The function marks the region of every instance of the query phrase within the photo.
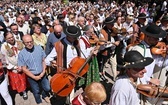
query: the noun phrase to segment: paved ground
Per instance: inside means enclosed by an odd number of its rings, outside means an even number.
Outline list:
[[[31,91],[28,91],[28,100],[23,100],[22,96],[19,94],[11,93],[14,100],[14,102],[15,104],[13,105],[36,105],[36,103],[33,95]],[[111,75],[112,75],[111,72],[110,68],[108,66],[105,72],[105,75],[108,81],[104,81],[101,83],[105,86],[107,93],[108,96],[107,99],[102,105],[106,105],[108,103],[110,96],[110,92],[112,84],[113,83]],[[46,103],[43,99],[43,101],[42,105],[51,105],[47,103]],[[79,90],[76,94],[77,95],[81,93],[82,91],[83,90]],[[6,104],[2,102],[2,104],[0,102],[0,105],[5,105]],[[1,96],[0,98],[2,99]]]

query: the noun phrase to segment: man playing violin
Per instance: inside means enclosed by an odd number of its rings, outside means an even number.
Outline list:
[[[98,44],[99,40],[95,33],[94,32],[93,26],[89,25],[86,25],[83,30],[84,31],[84,35],[81,36],[79,40],[79,42],[82,54],[81,56],[84,58],[86,58],[90,57],[91,53],[95,48],[96,47],[100,45],[95,46],[97,45],[95,44]],[[85,80],[83,79],[82,78],[79,82],[79,86],[83,86],[83,88],[92,82],[98,82],[100,81],[99,70],[98,65],[97,58],[96,56],[92,56],[92,57],[89,63],[90,63],[90,66],[88,71],[86,75],[84,76],[86,77]]]
[[[156,45],[159,41],[159,38],[164,38],[166,36],[166,32],[161,29],[161,28],[154,24],[152,24],[141,28],[141,33],[142,31],[145,35],[144,40],[138,44],[129,49],[130,50],[135,50],[139,52],[145,57],[153,57],[151,51],[150,47],[151,49],[151,47]],[[159,84],[160,86],[160,81],[156,78],[151,78],[153,75],[153,71],[156,63],[154,59],[154,62],[153,62],[149,65],[144,68],[148,71],[144,74],[144,77],[140,79],[140,83],[145,84],[153,84],[158,86]],[[152,103],[152,101],[148,102],[147,100],[147,103]]]
[[[167,47],[168,43],[168,35],[164,38],[155,46],[156,47],[151,48],[156,50],[151,50],[153,54],[154,60],[155,58],[156,64],[154,70],[154,78],[159,78],[160,82],[160,86],[163,87],[167,85],[166,81],[168,72],[167,73],[168,64],[168,60],[167,51],[168,45]],[[168,30],[168,14],[163,14],[164,15],[160,17],[162,18],[161,21],[160,27],[167,32]],[[164,101],[163,104],[168,104],[168,102]]]
[[[124,68],[124,70],[120,72],[117,79],[112,88],[111,92],[111,96],[110,100],[109,105],[140,105],[139,94],[138,96],[137,89],[136,91],[138,79],[143,77],[146,72],[145,66],[146,66],[152,63],[153,61],[153,59],[149,57],[145,57],[141,55],[138,51],[128,51],[124,56],[124,64],[122,65],[118,65],[119,67]]]
[[[101,50],[99,54],[98,55],[99,68],[101,77],[105,77],[104,76],[105,65],[108,63],[110,63],[110,66],[112,70],[113,76],[113,78],[115,78],[117,74],[116,69],[117,69],[117,65],[115,51],[116,46],[118,46],[120,42],[121,41],[117,41],[118,36],[117,38],[117,36],[112,36],[113,31],[112,29],[114,26],[115,19],[111,17],[107,17],[104,22],[104,25],[101,31],[101,33],[103,36],[105,40],[105,41],[110,42],[114,43],[113,44],[109,44],[106,46],[104,46],[104,50]]]

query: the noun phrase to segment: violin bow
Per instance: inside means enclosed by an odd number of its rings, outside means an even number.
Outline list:
[[[160,72],[159,73],[158,79],[160,79],[160,78],[164,64],[167,56],[167,48],[166,50],[166,55],[163,60],[163,61]]]
[[[164,89],[162,93],[161,91],[161,93],[157,95],[156,99],[158,100],[155,101],[155,105],[158,105],[156,104],[160,101],[159,100],[168,86],[167,87],[167,82],[166,84],[163,89]],[[162,64],[161,69],[159,73],[158,79],[160,79],[160,78],[164,64],[166,59],[167,53],[167,48],[166,51],[166,56],[165,56]]]
[[[157,99],[154,103],[156,104],[153,105],[157,105],[157,104],[165,91],[167,89],[167,85],[165,86],[164,86],[163,90],[164,88],[163,92],[159,93],[156,98]]]

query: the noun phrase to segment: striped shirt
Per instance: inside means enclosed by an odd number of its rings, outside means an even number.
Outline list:
[[[32,52],[27,51],[25,48],[21,50],[18,56],[18,66],[27,66],[27,67],[31,73],[36,74],[34,75],[39,74],[43,71],[43,62],[42,64],[44,57],[45,59],[45,55],[46,57],[44,50],[40,47],[42,46],[34,46],[34,51]]]

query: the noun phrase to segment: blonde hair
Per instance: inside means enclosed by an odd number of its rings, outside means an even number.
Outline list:
[[[105,101],[107,96],[106,97],[106,92],[104,87],[101,83],[97,82],[92,82],[90,85],[86,86],[84,93],[87,98],[92,102],[96,102],[101,103]]]

